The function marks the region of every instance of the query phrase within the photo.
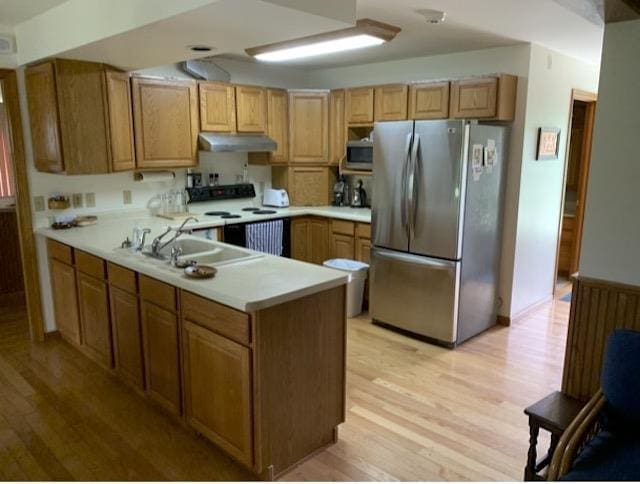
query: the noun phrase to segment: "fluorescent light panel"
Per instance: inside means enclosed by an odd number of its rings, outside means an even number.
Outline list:
[[[348,37],[305,45],[297,47],[287,48],[255,55],[255,58],[262,61],[273,62],[283,61],[329,54],[333,53],[358,49],[382,44],[386,40],[366,34],[361,34]]]

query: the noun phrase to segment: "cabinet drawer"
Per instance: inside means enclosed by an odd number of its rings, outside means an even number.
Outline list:
[[[162,308],[176,312],[176,291],[174,287],[149,277],[140,274],[139,279],[139,288],[140,296],[145,300],[155,304]]]
[[[181,300],[182,314],[183,318],[213,331],[240,343],[247,345],[251,343],[251,334],[249,316],[248,314],[235,310],[187,292],[181,290]]]
[[[370,239],[371,237],[371,228],[370,224],[357,223],[356,228],[356,233],[357,237]]]
[[[339,220],[334,219],[332,222],[332,233],[336,233],[341,234],[353,236],[355,229],[355,224],[349,221]]]
[[[99,279],[105,279],[105,264],[104,260],[100,258],[79,250],[75,250],[76,268],[83,273]]]
[[[132,294],[137,294],[136,272],[135,272],[112,263],[108,262],[107,268],[108,272],[108,279],[110,284]]]
[[[66,245],[50,239],[48,239],[47,242],[48,257],[59,261],[69,265],[73,265],[74,261],[73,253],[73,249]]]

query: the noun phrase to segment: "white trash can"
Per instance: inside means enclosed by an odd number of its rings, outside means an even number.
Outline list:
[[[369,265],[365,263],[348,259],[331,259],[324,262],[323,265],[329,268],[347,272],[349,276],[347,287],[347,317],[352,317],[356,316],[362,312],[363,297],[366,279]]]

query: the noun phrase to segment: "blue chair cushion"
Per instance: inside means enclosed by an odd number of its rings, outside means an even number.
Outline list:
[[[608,403],[607,414],[611,422],[624,422],[623,427],[631,426],[637,428],[640,424],[640,332],[627,330],[616,330],[608,337],[605,349],[601,381],[601,386]]]
[[[575,481],[640,481],[640,437],[627,434],[622,436],[608,431],[601,431],[587,444],[576,460],[572,469],[560,480]]]

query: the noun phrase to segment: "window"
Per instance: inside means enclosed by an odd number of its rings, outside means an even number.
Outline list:
[[[5,106],[0,96],[0,198],[14,197],[15,193],[13,182],[13,171],[11,155],[8,121],[6,114]]]

